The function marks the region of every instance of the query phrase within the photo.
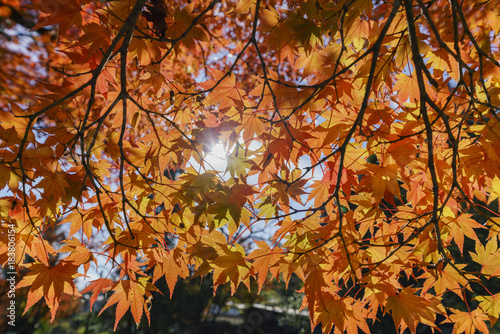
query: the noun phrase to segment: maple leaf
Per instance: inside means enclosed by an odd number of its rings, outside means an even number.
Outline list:
[[[68,294],[76,296],[80,295],[73,281],[76,277],[83,276],[75,271],[78,266],[69,262],[59,261],[55,266],[51,266],[41,263],[34,263],[26,266],[31,271],[18,283],[17,288],[30,287],[28,294],[28,298],[25,310],[23,314],[42,298],[44,298],[47,305],[50,309],[51,315],[51,320],[53,322],[63,294]]]
[[[7,130],[13,130],[12,134],[13,133],[19,137],[25,133],[28,122],[27,118],[20,118],[22,111],[20,107],[13,103],[12,106],[13,114],[3,110],[0,110],[0,125],[4,131],[8,132],[12,132]]]
[[[105,309],[117,303],[116,312],[116,318],[114,328],[115,331],[119,321],[130,307],[130,309],[134,320],[138,325],[144,312],[149,322],[149,312],[148,303],[152,297],[151,291],[158,291],[149,281],[149,277],[140,277],[136,280],[122,280],[118,282],[110,289],[113,293],[99,313],[99,316]],[[109,282],[102,282],[102,284],[106,284]]]
[[[231,294],[234,294],[241,281],[249,288],[249,281],[250,267],[245,258],[245,251],[238,243],[233,246],[228,246],[222,247],[222,253],[212,262],[216,265],[213,271],[214,275],[214,290],[219,285],[231,281]]]
[[[251,165],[247,158],[243,149],[239,149],[239,143],[238,145],[234,150],[227,158],[227,164],[226,171],[229,171],[230,175],[234,178],[235,177],[243,177],[247,175],[247,171],[251,166]]]
[[[18,188],[19,181],[21,181],[21,177],[18,175],[7,166],[5,165],[0,165],[0,186],[5,187],[5,185],[8,185],[9,189],[13,190],[14,189]]]
[[[395,324],[403,330],[408,327],[413,334],[416,330],[416,325],[420,322],[433,326],[435,319],[435,314],[428,308],[432,303],[423,297],[415,295],[415,290],[411,288],[404,288],[400,293],[395,296],[392,296],[387,299],[386,310],[391,311]]]
[[[386,190],[390,191],[391,193],[400,198],[401,196],[399,186],[397,179],[397,175],[398,167],[396,164],[381,165],[367,164],[366,166],[368,171],[372,174],[371,182],[373,190],[373,195],[376,202],[380,202],[384,196]]]
[[[46,0],[42,1],[34,1],[37,3],[37,7],[45,14],[41,15],[37,23],[33,28],[35,30],[39,29],[45,26],[50,25],[59,24],[61,31],[64,33],[74,25],[81,25],[82,21],[81,8],[78,2],[67,2],[63,0]]]
[[[397,81],[394,86],[394,90],[398,92],[397,98],[402,104],[410,100],[409,102],[415,102],[409,99],[419,96],[419,92],[418,83],[414,75],[413,76],[409,76],[405,74],[396,75]]]
[[[308,76],[314,72],[324,70],[324,64],[326,60],[326,56],[323,52],[313,51],[308,54],[302,49],[300,52],[301,56],[296,60],[295,64],[295,68],[298,69],[304,68],[303,69],[304,76]]]
[[[485,312],[488,316],[491,326],[494,326],[498,319],[500,315],[500,294],[497,294],[489,296],[479,296],[475,298],[480,302],[478,307]]]
[[[62,223],[71,223],[70,230],[68,237],[70,237],[79,231],[82,230],[86,237],[90,239],[92,232],[92,225],[90,221],[85,220],[85,216],[77,212],[72,212],[66,217]]]
[[[151,45],[143,40],[141,39],[132,39],[130,46],[130,56],[137,56],[138,61],[142,64],[148,64],[161,58],[161,50],[155,45]]]
[[[307,274],[304,281],[304,289],[307,300],[308,309],[311,316],[311,320],[315,318],[316,303],[323,303],[323,294],[322,290],[326,285],[324,274],[324,269],[321,265],[317,265],[317,268],[312,270],[308,270]]]
[[[454,72],[452,67],[451,65],[450,54],[443,49],[438,49],[440,50],[433,50],[427,53],[428,56],[430,56],[430,62],[434,68],[434,69],[444,71],[448,71],[446,72],[450,73]]]
[[[234,8],[234,12],[241,14],[243,14],[247,13],[250,9],[255,7],[255,0],[239,0],[237,5],[235,9]]]
[[[443,211],[443,216],[446,217],[445,221],[447,220],[450,222],[447,224],[450,228],[451,234],[456,243],[459,248],[461,253],[463,253],[464,235],[478,243],[480,242],[473,228],[479,228],[483,229],[485,227],[472,219],[470,214],[462,214],[457,218],[447,206]]]
[[[495,237],[489,240],[484,247],[481,243],[476,243],[475,252],[469,252],[471,256],[473,261],[474,261],[482,266],[481,273],[489,275],[494,275],[500,273],[500,258],[498,255],[498,249],[497,238]]]
[[[317,207],[321,205],[322,203],[326,201],[330,194],[330,183],[328,182],[318,181],[316,179],[311,187],[312,189],[307,199],[307,201],[309,201],[314,198],[314,205]]]
[[[289,204],[289,198],[291,198],[299,203],[302,203],[300,196],[306,192],[302,189],[308,180],[304,179],[298,179],[301,175],[301,170],[297,168],[292,171],[287,177],[288,172],[284,171],[281,176],[285,178],[283,179],[277,176],[274,177],[276,181],[271,184],[271,186],[280,199],[282,203],[288,206]]]
[[[66,252],[70,252],[70,255],[63,259],[66,261],[71,262],[77,266],[84,265],[85,275],[88,271],[90,266],[91,261],[93,261],[97,267],[97,261],[92,253],[86,246],[86,245],[74,238],[71,239],[66,241],[64,245],[57,251],[61,253]]]
[[[335,326],[336,331],[343,332],[345,331],[346,313],[346,307],[345,300],[341,299],[337,296],[328,296],[324,306],[323,307],[323,312],[321,312],[318,318],[318,322],[321,322],[322,326],[323,333],[331,333],[333,326]]]
[[[163,256],[160,263],[156,264],[154,268],[153,279],[154,284],[161,276],[165,277],[170,293],[170,299],[172,297],[176,283],[179,277],[184,278],[189,275],[189,271],[187,266],[184,262],[182,258],[182,252],[178,247],[173,250],[169,251],[162,251]]]
[[[252,267],[253,271],[258,274],[258,279],[257,279],[259,291],[260,292],[269,272],[269,268],[277,263],[280,259],[281,249],[277,247],[273,249],[270,248],[267,242],[263,241],[256,240],[255,242],[259,248],[251,252],[248,256],[249,259],[253,259]]]
[[[262,120],[255,116],[251,114],[244,113],[242,119],[241,126],[241,130],[243,130],[243,138],[245,143],[250,143],[251,140],[253,140],[255,136],[259,136],[265,131],[265,126]]]
[[[92,308],[100,293],[106,293],[111,287],[114,283],[114,281],[110,279],[106,278],[100,278],[95,280],[91,281],[89,285],[83,289],[81,293],[87,293],[91,291],[92,291],[92,294],[89,300],[90,304],[90,312],[92,312]]]
[[[214,78],[213,80],[209,80],[199,84],[203,88],[210,91],[204,101],[206,105],[219,104],[219,108],[222,110],[227,109],[233,106],[240,110],[243,106],[243,99],[244,93],[237,86],[235,80],[235,75],[232,73],[224,77],[224,72],[209,67],[210,72]]]
[[[448,290],[456,293],[457,294],[461,293],[462,289],[461,286],[467,286],[467,280],[462,276],[460,274],[456,269],[449,265],[447,265],[443,270],[439,271],[439,278],[436,280],[432,279],[433,282],[435,282],[434,287],[436,294],[440,295]],[[458,267],[465,267],[462,265]]]
[[[193,20],[195,16],[193,12],[195,3],[191,3],[181,9],[177,6],[173,15],[173,23],[170,19],[170,16],[167,16],[168,26],[168,30],[166,36],[170,37],[174,39],[179,37],[187,32],[187,35],[182,39],[182,43],[192,50],[195,50],[194,40],[206,40],[207,38],[205,32],[200,28],[195,26],[191,26]]]
[[[66,190],[69,186],[68,182],[65,179],[65,174],[56,172],[56,173],[46,175],[40,182],[38,186],[43,187],[47,196],[53,196],[58,199],[66,197]]]
[[[453,328],[453,333],[459,333],[474,334],[478,330],[483,333],[489,333],[488,328],[485,322],[488,318],[480,309],[476,309],[472,311],[468,312],[464,312],[457,310],[452,309],[453,314],[449,316],[450,320],[455,324]]]

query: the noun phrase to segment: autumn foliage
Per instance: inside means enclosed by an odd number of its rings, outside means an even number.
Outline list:
[[[148,314],[156,281],[165,278],[171,295],[177,280],[213,273],[214,294],[220,285],[228,283],[233,291],[255,279],[260,287],[273,277],[287,283],[293,273],[303,281],[304,307],[308,308],[313,327],[320,324],[324,332],[366,333],[378,316],[389,313],[400,332],[426,325],[435,330],[440,323],[453,323],[454,333],[488,332],[500,315],[499,197],[500,189],[500,1],[408,0],[379,1],[361,0],[110,0],[0,0],[1,32],[0,55],[0,171],[2,238],[0,242],[0,261],[6,265],[8,224],[16,225],[17,271],[26,273],[17,285],[28,289],[28,308],[44,299],[54,319],[62,296],[91,292],[90,307],[101,293],[107,293],[104,309],[116,306],[116,324],[129,310],[137,324]],[[118,273],[117,280],[105,276],[90,282],[82,292],[74,283],[102,258],[107,263],[100,270]],[[269,239],[243,244],[242,236],[262,225],[269,229]],[[214,149],[224,152],[227,165],[220,171],[208,160]],[[56,228],[64,234],[65,241],[57,245],[44,238],[45,231]],[[444,299],[454,293],[461,301],[451,305]]]

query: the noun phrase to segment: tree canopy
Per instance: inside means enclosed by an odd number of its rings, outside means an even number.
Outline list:
[[[164,277],[172,294],[177,280],[213,274],[213,289],[228,282],[233,293],[242,282],[247,287],[254,278],[260,288],[271,277],[288,282],[294,273],[303,283],[304,305],[309,311],[312,326],[321,325],[323,332],[365,333],[380,314],[390,313],[398,330],[415,332],[424,325],[435,330],[441,323],[453,323],[454,333],[489,332],[500,314],[499,198],[500,188],[500,1],[496,0],[395,0],[391,1],[349,0],[9,0],[0,2],[0,93],[0,215],[2,223],[0,262],[8,265],[8,230],[16,227],[17,271],[26,273],[16,287],[29,289],[26,310],[43,299],[55,318],[62,297],[91,291],[90,308],[100,293],[106,293],[105,309],[116,306],[116,324],[128,310],[138,324],[149,312],[156,281]],[[105,273],[81,291],[74,282],[98,264]],[[262,226],[270,231],[267,236],[249,244],[242,241],[245,235]],[[56,246],[46,237],[46,232],[57,227],[65,240]],[[227,161],[221,169],[209,157],[216,153]],[[458,296],[458,302],[447,303],[449,294]]]

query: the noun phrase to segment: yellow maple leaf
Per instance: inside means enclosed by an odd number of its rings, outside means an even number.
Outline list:
[[[500,315],[500,293],[495,295],[487,296],[479,296],[475,298],[475,299],[479,301],[481,303],[477,306],[482,310],[488,315],[491,325],[492,326],[496,323]]]
[[[240,283],[242,282],[249,288],[249,281],[250,267],[245,258],[245,251],[238,243],[233,246],[220,245],[221,252],[218,257],[214,261],[215,266],[214,269],[214,290],[219,285],[231,281],[231,295],[235,292]]]
[[[492,275],[500,272],[500,256],[498,256],[498,251],[497,238],[493,236],[487,243],[485,247],[480,243],[476,241],[475,252],[469,252],[471,256],[473,261],[481,265],[482,266],[481,273],[488,275]]]

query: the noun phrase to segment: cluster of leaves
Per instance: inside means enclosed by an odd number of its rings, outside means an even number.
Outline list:
[[[500,292],[487,287],[498,286],[500,262],[498,247],[500,216],[492,207],[500,197],[500,1],[416,0],[373,1],[367,0],[179,0],[32,0],[15,0],[7,5],[0,1],[0,15],[10,16],[10,41],[0,47],[0,58],[10,66],[0,68],[0,78],[5,78],[0,105],[0,185],[8,195],[0,199],[2,226],[0,261],[7,264],[7,224],[17,226],[18,268],[30,270],[17,287],[29,287],[28,309],[43,298],[54,316],[64,294],[81,295],[73,281],[104,257],[109,263],[100,269],[118,272],[119,279],[98,278],[82,291],[92,292],[91,307],[100,293],[108,293],[105,309],[116,304],[116,324],[129,309],[136,323],[148,313],[156,280],[165,278],[171,292],[178,279],[213,274],[215,288],[229,282],[232,292],[255,277],[260,288],[270,275],[287,283],[294,272],[303,282],[304,306],[309,310],[312,328],[320,323],[324,332],[366,332],[379,313],[390,313],[398,330],[415,332],[419,323],[437,329],[437,315],[454,325],[454,333],[487,332],[500,316]],[[242,246],[241,235],[261,224],[278,226],[269,242],[257,241],[251,250]],[[227,154],[227,170],[215,171],[206,158],[218,142]],[[56,250],[44,236],[44,231],[56,225],[66,226],[66,238]],[[13,36],[21,24],[31,29],[29,42]],[[443,302],[444,294],[455,293],[462,303],[452,307]],[[27,54],[19,48],[36,48],[39,57]],[[26,26],[31,16],[38,16],[36,24]]]

